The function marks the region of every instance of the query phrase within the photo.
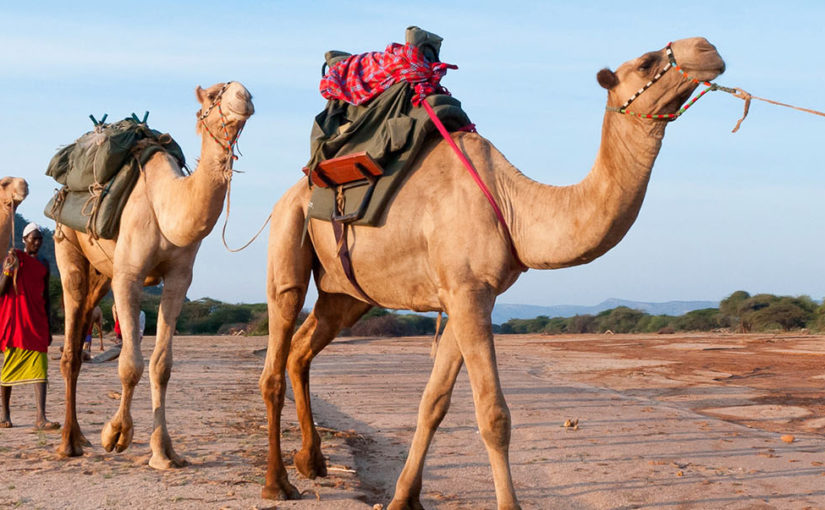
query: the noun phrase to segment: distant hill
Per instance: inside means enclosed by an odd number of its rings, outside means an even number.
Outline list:
[[[612,298],[592,306],[568,305],[542,306],[532,305],[497,303],[494,307],[491,320],[495,324],[502,324],[511,319],[531,319],[539,316],[556,317],[569,317],[588,314],[594,315],[600,312],[622,306],[643,311],[652,315],[662,315],[679,316],[691,311],[706,308],[715,308],[719,306],[719,301],[670,301],[661,303],[641,302]]]

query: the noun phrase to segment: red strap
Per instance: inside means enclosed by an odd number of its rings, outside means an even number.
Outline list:
[[[518,255],[507,224],[499,207],[491,193],[463,152],[459,149],[445,127],[426,100],[423,100],[421,103],[436,127],[442,136],[452,148],[471,176],[483,193],[492,207],[498,220],[504,231],[508,240],[511,252],[517,263],[526,271],[527,267],[521,260]]]

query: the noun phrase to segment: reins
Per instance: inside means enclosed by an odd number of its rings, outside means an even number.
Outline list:
[[[221,106],[222,95],[232,82],[230,81],[223,85],[213,101],[208,108],[200,113],[199,119],[203,128],[218,145],[225,150],[228,156],[224,175],[227,183],[226,200],[226,211],[225,218],[222,230],[222,242],[224,246],[228,251],[233,253],[241,251],[246,248],[257,239],[271,219],[271,212],[261,227],[255,235],[245,244],[239,248],[233,249],[229,247],[225,236],[231,209],[231,185],[233,174],[242,172],[232,168],[232,161],[238,160],[238,155],[235,154],[237,143],[243,128],[239,129],[237,134],[233,137],[230,136],[226,124],[226,117]],[[223,139],[216,136],[209,128],[205,121],[208,116],[217,107],[220,118],[221,126],[223,133]]]
[[[751,100],[756,99],[776,105],[787,107],[825,117],[825,113],[810,109],[798,107],[752,95],[740,88],[734,88],[726,87],[710,81],[700,80],[690,75],[678,65],[672,50],[672,42],[669,42],[665,48],[668,59],[668,63],[648,82],[619,107],[606,106],[607,111],[634,116],[640,118],[656,120],[673,121],[679,117],[708,92],[719,90],[730,94],[745,101],[743,114],[731,132],[737,132],[749,112]],[[698,85],[703,85],[707,87],[684,105],[675,113],[667,114],[645,114],[631,111],[627,109],[629,105],[663,76],[669,69],[675,69],[687,79]]]
[[[523,272],[529,268],[523,263],[518,254],[507,223],[501,210],[488,188],[479,175],[472,164],[455,143],[446,128],[440,120],[426,100],[421,103],[432,121],[441,135],[453,150],[469,174],[485,196],[491,206],[508,242],[510,251],[516,263]]]
[[[14,205],[14,200],[10,200],[8,204],[11,215],[11,222],[12,226],[10,234],[10,238],[9,249],[7,255],[12,257],[15,261],[15,268],[10,275],[12,279],[12,284],[16,295],[17,292],[17,279],[19,267],[19,261],[15,251],[16,246],[15,233],[15,217],[16,213]]]

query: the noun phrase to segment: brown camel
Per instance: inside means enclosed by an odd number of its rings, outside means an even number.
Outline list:
[[[3,177],[0,181],[0,253],[4,257],[10,248],[11,237],[13,234],[13,221],[14,215],[18,206],[28,195],[28,185],[26,179],[15,177]]]
[[[419,508],[424,458],[435,430],[448,410],[452,389],[461,366],[466,362],[481,436],[488,451],[499,509],[519,508],[509,469],[510,415],[499,383],[490,317],[496,296],[512,285],[523,270],[511,252],[508,240],[490,205],[445,141],[438,140],[419,156],[405,185],[399,190],[381,227],[354,227],[349,237],[352,264],[359,285],[372,300],[386,308],[446,312],[450,319],[437,348],[433,370],[420,404],[417,425],[404,469],[398,479],[390,509]],[[325,476],[326,468],[310,407],[309,374],[311,360],[345,327],[351,325],[370,308],[343,273],[331,224],[313,219],[308,225],[311,242],[301,242],[310,191],[302,180],[285,193],[273,209],[268,261],[269,344],[260,386],[267,408],[269,427],[269,453],[264,498],[300,498],[299,491],[289,482],[282,458],[279,431],[285,388],[284,370],[289,370],[303,441],[293,460],[299,472],[308,477]],[[470,158],[501,208],[519,258],[528,268],[545,269],[568,267],[588,263],[618,244],[638,215],[667,123],[608,111],[604,116],[601,144],[592,170],[579,184],[560,187],[540,184],[523,175],[488,141],[474,133],[453,133],[452,138]],[[612,71],[604,68],[596,77],[608,92],[607,106],[619,106],[669,64],[665,49],[644,54]],[[666,74],[633,102],[634,111],[657,114],[676,112],[698,85],[675,71]],[[724,61],[704,37],[674,41],[671,47],[681,68],[700,80],[712,80],[724,70]],[[313,269],[319,296],[312,312],[293,336],[293,330]]]
[[[76,385],[81,363],[82,343],[94,308],[111,286],[118,306],[123,342],[118,371],[122,384],[122,395],[119,409],[101,431],[101,443],[106,450],[123,451],[131,444],[133,430],[130,409],[133,392],[144,369],[138,329],[139,302],[142,287],[164,281],[157,325],[156,344],[149,364],[154,422],[150,441],[152,452],[149,466],[160,469],[185,465],[186,461],[174,452],[165,419],[165,397],[172,366],[172,337],[185,295],[191,282],[193,265],[201,240],[209,234],[220,215],[232,170],[232,152],[237,135],[254,111],[249,92],[238,82],[230,82],[195,91],[202,108],[198,115],[197,131],[202,137],[200,160],[195,171],[188,178],[172,157],[162,151],[155,154],[142,168],[141,175],[124,208],[117,240],[93,240],[86,234],[62,227],[63,236],[55,242],[56,257],[62,280],[65,310],[65,347],[61,361],[61,370],[66,381],[66,416],[59,453],[65,456],[81,456],[83,446],[89,444],[79,428],[76,413]]]

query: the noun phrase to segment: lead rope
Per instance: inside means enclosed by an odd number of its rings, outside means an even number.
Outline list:
[[[8,255],[11,256],[14,261],[14,268],[11,275],[12,279],[12,284],[16,295],[18,293],[17,284],[17,279],[19,267],[19,260],[15,252],[15,216],[16,212],[12,201],[9,201],[9,206],[11,213],[11,220],[12,226],[10,234],[10,241]]]
[[[222,242],[227,251],[234,253],[244,250],[246,248],[257,239],[271,219],[271,211],[257,233],[245,244],[239,248],[235,249],[230,248],[226,240],[226,232],[231,209],[231,185],[233,174],[241,172],[232,168],[232,161],[237,160],[238,156],[234,153],[237,146],[237,142],[243,130],[243,126],[234,137],[230,137],[226,123],[226,116],[222,110],[221,103],[222,96],[225,91],[232,82],[230,81],[223,86],[210,106],[204,111],[200,113],[199,118],[204,129],[208,135],[226,151],[228,156],[225,171],[225,178],[227,183],[226,202],[226,211],[224,223],[222,229]],[[222,140],[215,135],[209,128],[205,121],[208,116],[216,106],[220,117],[221,127],[224,139]]]

